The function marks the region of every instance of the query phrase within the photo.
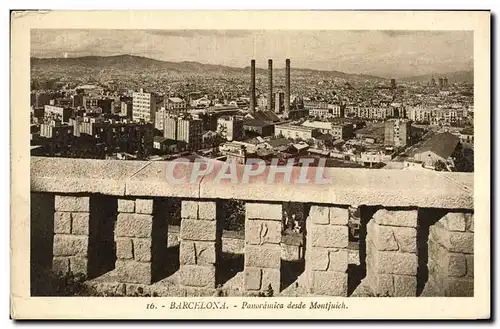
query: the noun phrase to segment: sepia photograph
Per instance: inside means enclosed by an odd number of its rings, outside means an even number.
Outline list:
[[[111,297],[142,297],[141,308],[162,317],[161,309],[221,312],[228,309],[246,312],[297,308],[305,312],[326,312],[321,317],[334,318],[363,302],[364,307],[384,301],[440,299],[440,304],[465,303],[490,293],[475,279],[474,270],[480,262],[489,286],[489,249],[478,256],[478,232],[488,246],[489,205],[476,217],[475,195],[489,202],[488,186],[479,186],[475,174],[489,174],[489,156],[478,145],[478,132],[489,126],[489,96],[478,107],[478,74],[476,70],[478,34],[471,28],[434,28],[430,25],[396,29],[362,25],[353,29],[323,25],[301,29],[230,26],[226,28],[126,27],[104,28],[90,24],[86,27],[34,27],[27,29],[23,59],[30,58],[23,71],[29,84],[17,94],[29,101],[29,154],[23,155],[26,166],[26,221],[28,273],[28,297],[63,297],[56,300],[105,300]],[[489,12],[471,14],[471,21],[484,21],[489,34]],[[489,90],[488,76],[479,88]],[[28,122],[15,121],[25,132]],[[488,305],[483,303],[482,314],[488,314]],[[475,217],[481,221],[475,234]],[[238,297],[238,303],[223,297]],[[488,56],[490,49],[479,49]]]

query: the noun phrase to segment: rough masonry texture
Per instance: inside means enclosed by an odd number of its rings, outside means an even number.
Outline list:
[[[216,272],[216,266],[221,250],[221,232],[217,225],[216,216],[216,202],[182,201],[181,211],[180,244],[179,254],[180,272],[180,284],[183,286],[209,288],[215,288],[217,279]]]
[[[367,225],[366,248],[366,268],[367,274],[366,279],[372,291],[376,296],[387,297],[391,296],[400,297],[412,297],[416,296],[417,290],[417,271],[418,267],[417,244],[417,210],[392,210],[382,209],[377,211]]]
[[[257,291],[266,290],[270,285],[274,292],[279,292],[281,288],[281,257],[282,249],[280,245],[281,241],[282,223],[282,204],[246,203],[246,209],[245,232],[245,252],[244,275],[244,289],[250,291]]]
[[[474,215],[470,213],[460,213],[450,212],[443,217],[429,228],[428,253],[429,284],[426,288],[434,296],[467,297],[474,296]]]
[[[89,228],[90,218],[90,201],[88,196],[77,197],[71,196],[56,195],[55,200],[53,254],[52,270],[57,274],[61,273],[64,274],[69,272],[87,275],[88,271]]]
[[[306,221],[306,229],[307,233],[306,240],[305,271],[307,276],[308,288],[311,293],[316,295],[347,296],[348,282],[348,277],[347,273],[348,265],[348,227],[349,213],[347,208],[322,206],[315,205],[311,206],[309,216]]]

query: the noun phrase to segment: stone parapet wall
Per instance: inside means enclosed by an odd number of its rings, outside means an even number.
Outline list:
[[[348,268],[348,227],[349,213],[347,208],[318,206],[313,205],[310,210],[309,217],[306,222],[306,229],[307,233],[306,240],[305,267],[309,291],[314,294],[336,296],[347,296],[348,280],[347,270]]]
[[[443,217],[429,228],[428,253],[429,284],[427,289],[434,296],[460,297],[465,296],[474,296],[474,215],[470,213],[462,213],[450,212]]]

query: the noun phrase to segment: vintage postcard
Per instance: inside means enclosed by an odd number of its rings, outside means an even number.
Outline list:
[[[12,121],[11,316],[16,319],[488,319],[490,315],[490,13],[486,11],[437,12],[303,11],[19,11],[11,14],[11,115]]]

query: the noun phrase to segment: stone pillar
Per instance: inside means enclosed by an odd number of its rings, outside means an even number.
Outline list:
[[[246,203],[245,233],[245,238],[244,289],[248,291],[261,291],[266,290],[270,284],[275,294],[281,291],[281,249],[280,245],[281,241],[282,223],[282,204],[253,203]]]
[[[117,259],[115,266],[119,280],[126,283],[152,284],[153,280],[153,241],[154,237],[153,218],[154,208],[152,199],[118,199],[118,212],[115,232],[116,254]]]
[[[366,266],[367,274],[366,279],[372,291],[376,296],[385,297],[391,296],[400,297],[405,297],[416,296],[417,290],[417,270],[418,266],[417,247],[417,210],[389,210],[383,209],[377,211],[367,225],[366,248]]]
[[[341,296],[347,296],[348,284],[348,277],[347,273],[348,265],[348,225],[349,213],[347,208],[330,207],[311,205],[309,216],[306,221],[306,240],[305,271],[307,278],[308,288],[309,292],[318,295]]]
[[[216,217],[216,202],[182,201],[181,217],[179,261],[180,265],[180,284],[184,286],[208,288],[216,288],[216,266],[221,248],[221,231],[218,227]]]
[[[54,231],[52,268],[55,273],[67,273],[70,271],[74,274],[80,273],[86,275],[88,274],[89,229],[90,209],[90,197],[86,196],[67,196],[55,195]]]
[[[465,296],[470,297],[474,296],[474,221],[473,214],[457,213],[449,213],[429,228],[428,252],[428,264],[429,278],[426,287],[430,284],[431,294],[435,296],[458,297]]]

